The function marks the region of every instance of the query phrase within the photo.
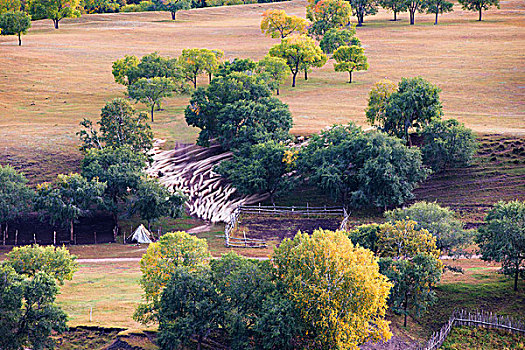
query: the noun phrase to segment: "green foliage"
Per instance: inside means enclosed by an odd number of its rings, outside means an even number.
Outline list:
[[[379,0],[379,5],[385,9],[390,11],[393,12],[394,16],[393,20],[397,22],[397,14],[403,12],[407,11],[407,4],[406,0]]]
[[[367,70],[369,66],[367,62],[367,59],[364,53],[364,48],[354,45],[352,46],[341,46],[333,53],[333,57],[337,63],[334,64],[334,71],[345,71],[349,73],[349,83],[352,83],[352,72],[354,71]]]
[[[327,56],[323,53],[321,49],[312,38],[305,36],[299,36],[297,37],[292,37],[284,38],[281,43],[274,46],[270,49],[269,54],[271,56],[281,58],[285,60],[292,74],[292,87],[295,87],[296,77],[299,71],[302,70],[308,71],[309,67],[321,67],[327,62]]]
[[[370,251],[353,245],[343,232],[317,230],[311,235],[299,233],[291,240],[286,239],[275,249],[273,259],[288,296],[295,304],[308,334],[321,349],[358,349],[358,345],[366,341],[388,340],[391,336],[387,322],[384,318],[386,311],[386,302],[391,285],[384,276],[380,274],[376,259]]]
[[[454,253],[454,251],[466,245],[471,240],[468,236],[468,232],[463,229],[463,223],[458,219],[453,211],[448,208],[442,207],[438,203],[417,202],[409,207],[401,209],[401,208],[385,212],[385,216],[389,221],[393,222],[397,220],[409,219],[417,222],[416,229],[425,229],[436,238],[436,244],[438,249],[449,253]]]
[[[112,72],[116,82],[125,85],[131,85],[136,82],[141,78],[154,78],[158,77],[165,78],[171,78],[172,82],[177,85],[177,89],[180,91],[186,91],[186,87],[183,81],[184,77],[181,68],[177,59],[175,58],[162,57],[156,52],[143,56],[140,60],[135,56],[127,56],[114,62]]]
[[[423,129],[422,133],[424,145],[421,149],[423,156],[424,163],[436,171],[441,171],[447,168],[461,167],[466,166],[471,162],[477,150],[478,145],[472,130],[467,128],[454,119],[444,120],[434,120]]]
[[[381,225],[375,224],[369,224],[361,225],[352,230],[347,232],[349,238],[354,244],[370,250],[375,254],[377,254],[379,249],[378,244],[379,237],[380,235]]]
[[[349,0],[350,2],[353,14],[357,17],[358,21],[357,26],[362,26],[364,21],[364,17],[368,15],[375,15],[377,12],[377,0]]]
[[[169,11],[171,14],[172,20],[176,20],[176,13],[181,10],[187,10],[191,8],[192,2],[189,0],[165,0],[167,1],[162,1],[162,5],[159,8],[165,11]]]
[[[209,81],[211,82],[212,75],[219,65],[220,59],[225,55],[221,50],[198,49],[194,48],[195,49],[184,49],[178,60],[183,74],[186,79],[192,83],[195,89],[197,86],[197,76],[205,72],[209,75]]]
[[[373,116],[373,118],[369,118],[371,125],[378,124],[381,129],[388,133],[405,139],[410,144],[409,130],[412,128],[419,130],[436,118],[440,118],[442,114],[442,106],[439,97],[440,89],[421,77],[403,78],[399,84],[397,91],[389,95],[384,106],[384,112]]]
[[[106,187],[106,183],[100,182],[95,178],[89,180],[78,174],[72,174],[68,175],[60,174],[54,183],[45,183],[38,186],[35,201],[35,209],[40,211],[42,219],[47,216],[52,225],[59,224],[64,226],[69,225],[71,234],[70,239],[72,243],[75,240],[73,227],[74,223],[79,217],[88,215],[91,211],[93,205],[101,205],[103,201],[102,197]]]
[[[34,192],[27,186],[27,180],[23,174],[19,173],[9,165],[5,166],[0,166],[0,225],[17,218],[23,214],[31,210],[32,200],[34,196]]]
[[[263,143],[259,143],[252,146],[245,152],[239,152],[233,156],[233,160],[224,161],[217,167],[213,169],[223,176],[227,177],[240,192],[245,194],[268,193],[273,204],[275,197],[290,190],[293,185],[293,180],[286,175],[289,173],[289,168],[284,159],[287,147],[281,143],[272,140]]]
[[[429,233],[429,231],[423,228],[417,228],[417,222],[407,219],[403,219],[380,225],[380,228],[377,243],[377,255],[383,257],[391,257],[397,259],[410,259],[416,255],[422,253],[433,256],[434,258],[438,259],[440,255],[440,251],[436,248],[436,238]]]
[[[280,38],[282,39],[296,32],[299,34],[304,34],[308,23],[305,19],[297,16],[290,16],[283,10],[269,9],[262,14],[263,18],[261,22],[261,31],[267,36],[274,38]]]
[[[381,258],[379,262],[381,273],[385,275],[390,281],[394,283],[389,299],[389,303],[394,311],[404,315],[404,325],[406,328],[407,320],[407,315],[412,315],[417,316],[435,301],[435,293],[433,289],[440,281],[442,272],[440,261],[431,255],[423,253],[418,253],[410,259],[403,259]]]
[[[482,19],[482,12],[483,10],[487,10],[494,6],[495,7],[500,8],[499,0],[459,0],[459,4],[461,4],[463,9],[465,10],[472,11],[477,11],[479,14],[479,19],[477,20],[481,21]]]
[[[74,255],[70,255],[69,251],[64,247],[42,246],[35,245],[31,246],[14,247],[12,251],[6,254],[6,259],[4,265],[12,267],[18,275],[23,275],[27,277],[34,277],[37,273],[42,272],[57,280],[60,285],[63,285],[64,280],[71,280],[74,274],[78,269],[78,265],[75,261],[77,257]]]
[[[189,105],[185,111],[185,117],[188,125],[200,128],[198,143],[203,146],[208,146],[211,140],[217,139],[225,149],[238,148],[245,144],[253,144],[270,138],[281,139],[286,136],[288,131],[291,127],[292,119],[287,106],[275,98],[270,97],[270,91],[260,76],[248,76],[244,74],[235,72],[227,76],[216,77],[207,88],[198,88],[193,94]],[[268,133],[275,133],[273,136]]]
[[[13,12],[20,11],[21,9],[21,4],[20,0],[0,0],[0,15],[5,13],[8,12]]]
[[[183,206],[185,201],[185,197],[181,192],[174,193],[170,192],[166,187],[161,184],[155,179],[146,179],[141,182],[130,203],[130,214],[138,213],[142,219],[148,221],[148,229],[150,229],[150,223],[155,220],[161,217],[179,218],[183,213]]]
[[[350,29],[346,28],[333,28],[327,31],[323,36],[320,42],[320,47],[327,55],[333,52],[341,46],[361,46],[361,42],[355,35],[355,28],[352,26]]]
[[[147,115],[144,113],[137,114],[130,102],[122,98],[116,98],[106,104],[101,113],[101,118],[97,123],[99,126],[99,130],[93,129],[93,124],[90,120],[84,119],[80,124],[87,130],[82,130],[77,133],[82,143],[81,150],[85,152],[92,148],[96,148],[101,149],[105,147],[109,147],[118,148],[126,146],[137,152],[147,152],[152,148],[153,138],[153,134],[147,120]]]
[[[0,35],[17,35],[19,40],[19,47],[22,44],[21,39],[21,35],[27,33],[27,31],[31,26],[31,17],[24,12],[20,11],[10,11],[2,14],[0,11]]]
[[[244,59],[236,58],[232,61],[227,61],[220,63],[218,67],[215,72],[215,76],[227,76],[233,72],[237,72],[242,73],[247,75],[251,75],[254,73],[257,63],[249,58]]]
[[[159,321],[159,311],[162,291],[177,268],[184,268],[190,271],[197,270],[208,264],[208,260],[210,257],[206,240],[197,238],[184,232],[175,232],[163,235],[157,242],[150,244],[146,252],[142,257],[140,263],[142,275],[140,283],[144,291],[144,303],[139,304],[133,317],[139,322],[146,324]]]
[[[160,108],[161,102],[163,98],[172,96],[177,87],[170,78],[158,77],[152,78],[141,78],[132,84],[128,86],[127,92],[129,96],[138,102],[145,103],[150,108],[151,122],[154,122],[154,112],[155,108]]]
[[[307,17],[312,23],[308,30],[311,35],[322,36],[329,30],[333,28],[343,28],[349,24],[352,11],[350,4],[346,1],[342,0],[322,0],[308,6],[307,7]]]
[[[382,121],[385,120],[385,114],[386,106],[388,102],[391,95],[395,92],[397,88],[396,84],[389,80],[383,79],[375,84],[369,93],[368,106],[365,111],[366,113],[367,121],[372,125],[373,125]]]
[[[134,73],[132,78],[130,75],[132,70],[135,70],[138,65],[140,61],[136,56],[130,55],[132,56],[126,55],[125,57],[116,61],[112,65],[112,73],[116,82],[123,85],[128,85],[132,83],[131,79],[135,78]]]
[[[430,13],[435,14],[435,23],[433,24],[437,25],[438,23],[438,16],[441,12],[441,14],[454,11],[453,10],[453,3],[445,0],[427,0],[424,4],[424,9],[425,7],[427,13]]]
[[[54,24],[55,29],[58,29],[60,20],[64,18],[71,18],[80,17],[79,4],[79,0],[30,0],[28,7],[32,20],[47,19],[52,19]]]
[[[302,175],[337,199],[341,199],[344,204],[356,207],[386,207],[401,204],[413,197],[412,192],[418,183],[425,179],[429,171],[422,167],[421,155],[419,150],[404,146],[399,139],[377,132],[365,133],[353,124],[346,126],[334,126],[330,129],[312,137],[308,146],[301,151],[299,159],[299,165]]]
[[[262,76],[272,90],[276,90],[276,94],[279,95],[279,86],[283,83],[287,76],[288,67],[286,62],[283,58],[266,55],[264,58],[257,62],[256,71],[260,76]]]
[[[121,4],[122,0],[119,1],[115,0],[81,0],[81,4],[85,11],[85,12],[90,14],[95,13],[115,13],[120,11]]]
[[[224,316],[219,306],[221,301],[219,294],[212,280],[210,272],[203,269],[191,273],[182,268],[175,268],[167,285],[162,294],[159,313],[159,333],[158,342],[161,349],[178,349],[181,345],[188,346],[193,344],[192,338],[194,334],[200,348],[202,341],[206,339],[211,331],[218,329]]]
[[[42,349],[53,348],[55,341],[51,338],[51,334],[60,334],[67,330],[66,320],[67,316],[54,302],[59,289],[52,277],[41,271],[30,278],[26,278],[16,273],[12,267],[2,263],[0,267],[0,316],[0,348],[7,350],[21,350],[29,347],[33,349]]]
[[[426,0],[405,0],[406,6],[409,12],[410,18],[410,25],[414,25],[415,23],[415,13],[418,12],[423,12],[426,2]]]
[[[485,219],[486,225],[479,228],[479,233],[477,240],[483,260],[501,262],[502,264],[503,273],[514,276],[514,290],[517,291],[518,280],[519,276],[525,279],[525,271],[524,267],[525,259],[525,202],[516,200],[509,202],[499,202],[490,210]]]

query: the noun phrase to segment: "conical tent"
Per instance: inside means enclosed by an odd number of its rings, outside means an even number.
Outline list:
[[[152,236],[150,232],[141,224],[135,231],[131,237],[131,242],[144,243],[153,243]]]

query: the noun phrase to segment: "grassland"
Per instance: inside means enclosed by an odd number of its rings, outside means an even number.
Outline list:
[[[246,5],[181,11],[177,21],[168,21],[169,14],[161,12],[86,15],[78,19],[65,19],[59,30],[54,30],[49,20],[36,21],[20,48],[13,37],[0,37],[0,161],[13,163],[38,179],[47,179],[55,173],[77,169],[79,156],[76,150],[78,124],[84,117],[95,118],[106,101],[123,94],[124,88],[115,83],[111,74],[111,62],[127,54],[141,55],[155,51],[174,57],[184,48],[199,47],[217,48],[225,51],[226,58],[241,57],[261,58],[277,40],[264,37],[258,29],[262,12],[269,8],[281,8],[292,14],[304,16],[306,1],[295,0],[287,3]],[[453,13],[441,16],[439,26],[434,26],[432,15],[417,14],[415,26],[408,26],[406,13],[398,23],[389,21],[391,15],[384,11],[366,19],[365,26],[357,30],[369,58],[370,70],[356,74],[356,84],[346,84],[346,74],[333,72],[332,62],[311,74],[311,80],[299,82],[296,89],[285,87],[280,98],[289,105],[294,116],[294,133],[311,133],[333,123],[355,122],[365,125],[364,111],[368,92],[373,83],[385,77],[396,81],[405,76],[422,75],[442,88],[442,99],[446,116],[457,118],[478,132],[524,134],[525,67],[523,57],[525,50],[525,8],[520,0],[503,1],[501,8],[486,12],[483,23],[475,21],[476,14],[462,11],[457,4]],[[153,126],[157,136],[174,141],[193,141],[197,131],[185,125],[182,114],[189,96],[168,99]],[[199,83],[205,83],[205,77],[201,77]]]
[[[440,349],[443,350],[459,350],[466,349],[489,350],[500,350],[525,349],[525,343],[523,339],[520,335],[492,329],[459,327],[453,329]]]

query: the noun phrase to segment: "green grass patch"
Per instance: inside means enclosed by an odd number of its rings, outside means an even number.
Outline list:
[[[500,350],[521,349],[525,349],[525,338],[517,334],[513,334],[502,330],[481,328],[477,327],[455,327],[449,334],[445,341],[440,349],[443,350],[461,350],[465,349],[488,350]]]

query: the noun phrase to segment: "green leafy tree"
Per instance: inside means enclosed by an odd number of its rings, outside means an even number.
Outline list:
[[[52,19],[55,29],[59,29],[59,21],[65,18],[73,18],[80,17],[81,14],[79,10],[79,0],[31,0],[28,7],[32,20],[47,19]]]
[[[379,2],[380,6],[389,11],[393,12],[394,16],[393,21],[397,21],[397,14],[400,13],[407,11],[407,2],[404,0],[380,0]]]
[[[337,71],[349,72],[349,83],[352,83],[352,72],[355,71],[367,70],[369,66],[367,62],[367,58],[364,53],[364,49],[362,47],[353,45],[355,46],[341,46],[333,53],[333,57],[337,63],[334,64],[334,70]]]
[[[82,162],[82,175],[90,181],[97,179],[106,184],[104,195],[104,206],[112,213],[115,224],[118,226],[118,214],[120,210],[120,203],[127,201],[131,191],[132,193],[136,191],[142,182],[142,176],[141,169],[145,168],[146,162],[144,155],[136,152],[129,147],[111,148],[113,147],[105,147],[101,149],[92,148],[87,151]]]
[[[71,280],[74,274],[78,269],[78,265],[75,260],[78,258],[74,255],[71,255],[65,247],[59,247],[34,245],[32,246],[14,247],[12,251],[7,254],[4,264],[13,268],[17,274],[29,277],[34,277],[37,273],[42,272],[57,280],[60,285],[63,285],[64,280]]]
[[[211,140],[220,138],[220,142],[226,148],[239,146],[247,141],[255,143],[267,136],[267,132],[274,131],[278,135],[282,129],[287,132],[291,125],[291,116],[286,106],[277,99],[270,97],[271,93],[267,85],[260,76],[250,76],[235,72],[227,76],[219,76],[213,79],[209,86],[205,88],[198,88],[193,94],[189,105],[185,111],[185,117],[188,125],[201,129],[197,143],[203,146],[208,146]]]
[[[78,174],[72,174],[68,175],[60,174],[54,183],[45,183],[38,186],[35,201],[35,209],[41,212],[42,215],[47,215],[51,224],[69,225],[70,231],[70,241],[75,243],[74,230],[74,223],[78,218],[89,214],[92,206],[98,204],[102,204],[102,196],[107,184],[99,182],[96,178],[89,180]]]
[[[128,86],[128,95],[138,102],[144,103],[150,108],[151,122],[154,122],[154,112],[155,108],[160,108],[161,103],[163,98],[172,96],[177,87],[170,78],[157,77],[152,78],[141,78],[131,85]]]
[[[385,114],[386,106],[388,102],[391,95],[396,92],[397,88],[396,84],[389,80],[383,79],[375,84],[369,93],[368,106],[366,110],[365,109],[367,120],[371,125],[378,123],[385,120]]]
[[[24,12],[20,11],[9,11],[0,15],[0,35],[18,35],[18,41],[20,47],[22,45],[21,36],[22,34],[26,34],[28,29],[31,27],[31,17]]]
[[[195,89],[197,86],[197,76],[204,72],[208,73],[210,83],[211,82],[212,74],[218,67],[222,56],[224,55],[222,51],[218,50],[200,49],[184,49],[179,59],[179,63],[182,69],[182,71],[186,79],[192,83]]]
[[[148,118],[146,113],[136,113],[132,105],[128,100],[121,98],[116,98],[106,104],[101,111],[101,119],[96,123],[100,126],[97,131],[93,126],[92,121],[85,119],[80,123],[85,129],[77,133],[82,143],[81,150],[85,152],[92,148],[96,148],[101,149],[105,147],[110,147],[117,148],[126,146],[137,152],[147,152],[152,148],[153,142],[153,134],[147,120]]]
[[[67,330],[67,315],[54,303],[59,289],[52,277],[41,271],[36,273],[33,277],[27,278],[16,273],[13,268],[5,264],[0,264],[0,348],[7,350],[21,350],[29,347],[33,349],[44,349],[53,348],[55,344],[52,335],[61,334]]]
[[[365,16],[374,15],[377,13],[377,6],[378,4],[376,0],[349,0],[350,2],[353,13],[357,17],[358,21],[357,26],[362,26]]]
[[[8,222],[17,218],[23,214],[31,210],[32,200],[34,196],[34,192],[27,186],[27,180],[23,174],[19,173],[9,165],[5,166],[0,166],[0,231],[2,231],[2,225],[6,224],[6,232],[7,228]]]
[[[215,72],[215,76],[226,76],[234,72],[243,73],[243,74],[252,75],[255,71],[257,64],[256,62],[249,58],[244,59],[236,58],[232,61],[226,61],[219,64]]]
[[[436,171],[441,171],[447,168],[461,167],[469,165],[476,153],[478,145],[475,136],[472,131],[454,119],[444,120],[434,120],[423,129],[422,133],[424,145],[421,147],[424,163],[430,166]]]
[[[379,237],[380,235],[381,225],[377,224],[365,224],[359,226],[352,230],[348,231],[348,237],[354,244],[370,250],[375,254],[377,254],[379,249],[378,244]]]
[[[403,78],[398,86],[398,90],[389,96],[384,109],[384,113],[380,114],[374,122],[378,123],[380,128],[389,134],[404,138],[410,146],[411,142],[409,133],[410,129],[414,128],[418,131],[435,119],[439,119],[442,114],[442,107],[439,96],[440,89],[421,77]]]
[[[279,57],[285,60],[292,74],[292,87],[295,87],[296,77],[300,70],[304,70],[306,74],[309,67],[313,66],[320,67],[327,61],[327,56],[323,53],[321,49],[312,38],[305,36],[301,36],[297,37],[291,37],[283,39],[280,44],[278,44],[272,47],[269,52],[270,56]]]
[[[126,55],[125,57],[116,61],[112,65],[112,73],[116,82],[123,85],[128,85],[132,83],[129,76],[130,71],[136,68],[140,62],[140,61],[136,56],[132,55]]]
[[[355,35],[355,28],[352,26],[350,29],[346,28],[333,28],[327,31],[323,36],[320,42],[320,47],[327,55],[333,52],[337,49],[342,46],[361,46],[361,42]]]
[[[483,260],[501,262],[503,273],[514,277],[514,290],[518,291],[518,281],[519,277],[525,278],[525,202],[516,200],[509,202],[499,202],[490,210],[485,219],[486,225],[479,228],[479,233],[477,240]]]
[[[189,273],[185,268],[175,268],[162,294],[159,312],[159,334],[158,341],[161,349],[176,349],[182,346],[190,346],[194,343],[192,339],[195,335],[198,350],[202,348],[203,341],[207,339],[212,331],[219,329],[223,316],[220,296],[212,279],[209,271],[204,269]]]
[[[410,17],[410,25],[414,25],[415,23],[415,16],[416,12],[423,12],[426,2],[426,0],[406,0],[406,7],[409,13]]]
[[[413,197],[412,191],[430,172],[422,166],[420,150],[406,147],[398,138],[391,137],[379,132],[373,132],[365,133],[353,124],[347,126],[334,126],[330,129],[312,137],[308,145],[300,153],[298,164],[300,171],[309,182],[316,185],[344,203],[353,207],[367,207],[372,206],[383,208],[401,204]]]
[[[247,152],[241,152],[234,155],[232,160],[223,161],[215,170],[224,177],[228,178],[239,191],[246,194],[264,193],[268,193],[273,204],[275,197],[290,190],[293,184],[292,179],[286,176],[289,171],[289,167],[284,160],[287,149],[285,145],[272,140],[266,142],[253,145]]]
[[[424,9],[425,8],[427,13],[430,13],[435,14],[435,21],[434,25],[438,25],[438,15],[441,14],[454,11],[453,10],[453,3],[445,0],[427,0],[424,5]]]
[[[193,271],[199,269],[208,264],[210,256],[206,240],[194,237],[185,232],[174,232],[163,235],[157,242],[150,244],[146,252],[142,257],[140,263],[142,275],[140,283],[144,291],[143,299],[145,301],[139,305],[134,314],[134,319],[144,324],[154,322],[158,322],[159,311],[162,292],[173,274],[177,268],[184,268],[189,271]]]
[[[307,334],[313,337],[313,341],[321,345],[321,349],[357,349],[361,342],[387,340],[392,336],[385,318],[386,302],[391,286],[385,277],[379,273],[377,261],[369,250],[354,245],[342,231],[333,232],[322,230],[315,230],[312,235],[298,233],[293,240],[285,239],[274,252],[273,259],[288,296],[294,303],[306,328]]]
[[[0,0],[0,15],[7,12],[13,12],[20,11],[21,9],[21,4],[20,0]]]
[[[329,30],[333,28],[343,28],[349,24],[352,11],[350,4],[343,0],[322,0],[308,6],[307,7],[307,17],[312,23],[308,29],[309,33],[318,36],[322,36]]]
[[[256,72],[264,78],[268,82],[268,86],[272,89],[275,90],[277,95],[279,95],[279,89],[280,85],[284,82],[288,74],[288,69],[287,62],[283,58],[266,55],[264,58],[257,62]]]
[[[463,223],[458,219],[453,211],[446,207],[442,207],[436,203],[418,202],[406,208],[400,208],[385,212],[385,217],[391,222],[402,220],[407,218],[416,222],[415,230],[425,229],[436,238],[436,245],[439,250],[451,253],[470,242],[467,231],[463,229]]]
[[[184,81],[185,78],[177,58],[172,58],[160,56],[157,51],[152,53],[147,55],[144,55],[140,60],[135,56],[127,56],[114,62],[112,72],[116,82],[120,84],[128,86],[131,85],[141,78],[153,78],[158,77],[171,79],[173,83],[177,85],[179,90],[184,91],[188,90]]]
[[[381,257],[392,257],[398,259],[410,259],[416,255],[422,253],[430,255],[437,259],[439,258],[441,252],[437,249],[436,242],[436,238],[427,230],[423,228],[417,228],[417,222],[407,219],[402,219],[380,225],[377,246],[377,255]]]
[[[120,11],[121,4],[116,0],[82,0],[81,5],[86,13],[90,14],[97,13],[115,13]]]
[[[147,220],[148,228],[149,231],[151,222],[156,220],[161,217],[179,218],[183,213],[183,207],[185,200],[183,193],[172,193],[155,179],[146,179],[141,182],[130,203],[130,214],[138,213],[142,219]]]
[[[485,11],[489,9],[494,6],[495,7],[500,8],[499,0],[459,0],[459,4],[461,4],[463,9],[465,10],[472,11],[476,11],[479,13],[479,17],[478,21],[482,21],[482,11],[485,10]]]
[[[407,327],[407,315],[418,315],[435,301],[435,296],[434,287],[439,283],[442,273],[441,262],[431,255],[423,253],[419,253],[410,259],[404,259],[382,258],[379,260],[380,270],[394,285],[390,293],[389,302],[395,312],[404,315],[404,327]]]
[[[168,0],[164,2],[163,3],[161,7],[161,8],[166,11],[170,11],[172,20],[176,20],[176,13],[181,10],[187,10],[191,8],[192,4],[193,3],[189,0]]]
[[[261,30],[266,36],[270,36],[272,38],[280,38],[282,39],[296,32],[299,34],[303,34],[306,32],[306,28],[308,21],[301,17],[288,15],[284,10],[269,9],[262,14],[263,18],[261,22]]]

